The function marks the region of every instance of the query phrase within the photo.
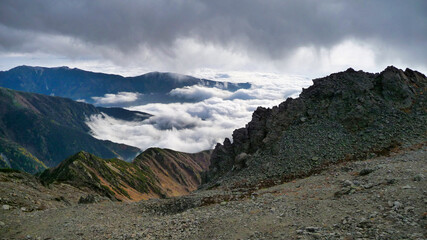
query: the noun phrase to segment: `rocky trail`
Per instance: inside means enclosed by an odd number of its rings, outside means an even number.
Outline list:
[[[156,199],[132,203],[122,203],[106,200],[92,204],[79,204],[70,195],[66,204],[54,199],[44,199],[46,205],[44,209],[21,210],[20,203],[4,203],[5,198],[10,199],[14,191],[25,193],[24,189],[18,190],[12,188],[14,183],[1,181],[2,206],[0,217],[0,239],[427,239],[427,167],[427,148],[425,144],[397,152],[393,152],[388,156],[378,157],[364,161],[347,162],[331,166],[309,177],[265,188],[255,189],[222,189],[199,191],[187,196],[163,199]],[[10,191],[4,190],[7,183]]]

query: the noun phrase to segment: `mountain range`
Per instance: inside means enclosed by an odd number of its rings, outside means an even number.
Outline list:
[[[91,72],[75,68],[61,67],[51,68],[24,66],[20,66],[9,70],[0,72],[0,86],[16,90],[37,93],[54,96],[59,96],[92,103],[97,103],[92,97],[102,97],[106,94],[116,94],[120,92],[131,92],[140,94],[137,100],[137,104],[142,104],[158,102],[166,103],[175,102],[187,102],[192,100],[187,98],[182,98],[168,94],[173,89],[197,85],[208,87],[214,87],[230,91],[234,91],[244,88],[250,88],[252,84],[246,83],[235,83],[221,82],[197,78],[191,76],[169,73],[153,72],[134,77],[125,77],[118,75]]]
[[[117,118],[143,120],[151,116],[145,113],[120,109],[97,108],[89,104],[74,101],[70,99],[17,91],[0,87],[0,166],[18,169],[33,173],[40,171],[48,167],[54,167],[71,155],[83,150],[104,158],[112,158],[116,157],[130,161],[140,152],[139,148],[96,139],[89,134],[90,129],[85,123],[87,116],[106,113]]]
[[[102,114],[103,109],[66,99],[0,88],[0,144],[0,158],[3,165],[34,172],[50,167],[35,176],[15,169],[0,169],[0,203],[2,207],[0,218],[0,235],[10,238],[53,238],[76,239],[86,238],[141,239],[234,239],[351,239],[355,236],[366,239],[421,239],[426,235],[425,192],[425,172],[427,149],[427,118],[426,103],[427,77],[419,72],[388,67],[380,73],[368,73],[351,69],[313,80],[314,84],[305,90],[295,99],[290,98],[273,108],[258,107],[247,126],[234,131],[231,140],[227,138],[213,150],[192,154],[150,147],[129,162],[118,159],[116,150],[121,149],[121,155],[137,153],[131,147],[89,138],[82,120],[86,114]],[[109,108],[110,114],[127,119],[150,116],[146,114]],[[47,161],[40,156],[50,157],[66,150],[72,153],[58,161]],[[118,204],[117,201],[130,202],[135,200],[139,203]],[[92,148],[85,151],[75,150],[83,147]],[[111,157],[98,157],[102,154],[115,155]]]

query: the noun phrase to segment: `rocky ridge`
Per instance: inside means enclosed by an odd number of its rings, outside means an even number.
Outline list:
[[[210,152],[206,151],[194,154],[179,152],[168,149],[151,148],[138,155],[131,163],[118,159],[104,159],[83,151],[76,154],[61,162],[58,166],[46,170],[38,177],[41,182],[48,187],[52,185],[66,184],[79,189],[90,194],[87,200],[81,199],[84,201],[92,202],[92,195],[96,198],[107,198],[114,201],[124,201],[126,202],[185,195],[197,189],[201,182],[201,173],[207,170],[209,164]]]
[[[269,185],[282,182],[300,176],[308,175],[329,164],[372,157],[384,154],[393,149],[425,141],[427,130],[426,98],[427,78],[421,73],[408,69],[404,71],[389,66],[383,72],[375,74],[349,69],[347,71],[333,74],[327,77],[313,80],[314,85],[304,90],[297,99],[289,99],[272,109],[258,108],[253,114],[252,120],[243,128],[233,131],[233,142],[226,138],[223,144],[218,144],[212,154],[210,167],[204,178],[204,189],[221,186],[228,188],[244,187],[256,185]]]
[[[112,200],[131,201],[146,200],[150,198],[158,198],[164,196],[161,189],[158,187],[158,183],[154,177],[153,173],[148,167],[138,167],[135,165],[119,159],[103,159],[86,152],[80,152],[65,160],[56,167],[45,171],[40,175],[40,180],[46,185],[54,183],[64,183],[88,192],[94,192],[101,196],[106,197]]]

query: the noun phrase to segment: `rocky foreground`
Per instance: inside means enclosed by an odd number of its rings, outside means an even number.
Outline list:
[[[427,239],[427,233],[427,145],[423,144],[409,148],[391,151],[389,156],[378,157],[364,161],[346,162],[331,166],[309,177],[264,188],[200,191],[188,196],[164,199],[156,199],[134,203],[120,203],[107,200],[92,204],[78,204],[75,197],[79,192],[61,197],[57,196],[61,191],[57,189],[51,192],[37,195],[37,185],[31,186],[30,181],[18,177],[18,173],[2,173],[0,185],[2,207],[0,214],[0,235],[2,239]],[[43,208],[28,209],[28,203],[43,202]],[[9,179],[12,174],[16,174],[14,180]],[[25,198],[27,202],[19,201]]]

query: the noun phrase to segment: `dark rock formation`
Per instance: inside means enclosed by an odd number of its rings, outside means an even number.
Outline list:
[[[212,154],[210,170],[204,175],[205,187],[211,187],[220,184],[229,186],[254,185],[264,180],[287,179],[308,174],[325,165],[345,160],[361,159],[385,153],[398,146],[412,144],[426,140],[427,123],[426,118],[426,94],[427,80],[424,74],[408,69],[404,71],[389,66],[383,72],[374,74],[351,69],[322,78],[313,80],[314,85],[303,91],[298,99],[290,99],[271,109],[259,108],[254,112],[252,120],[243,128],[235,130],[233,134],[233,143],[227,138],[222,145],[218,144]]]

